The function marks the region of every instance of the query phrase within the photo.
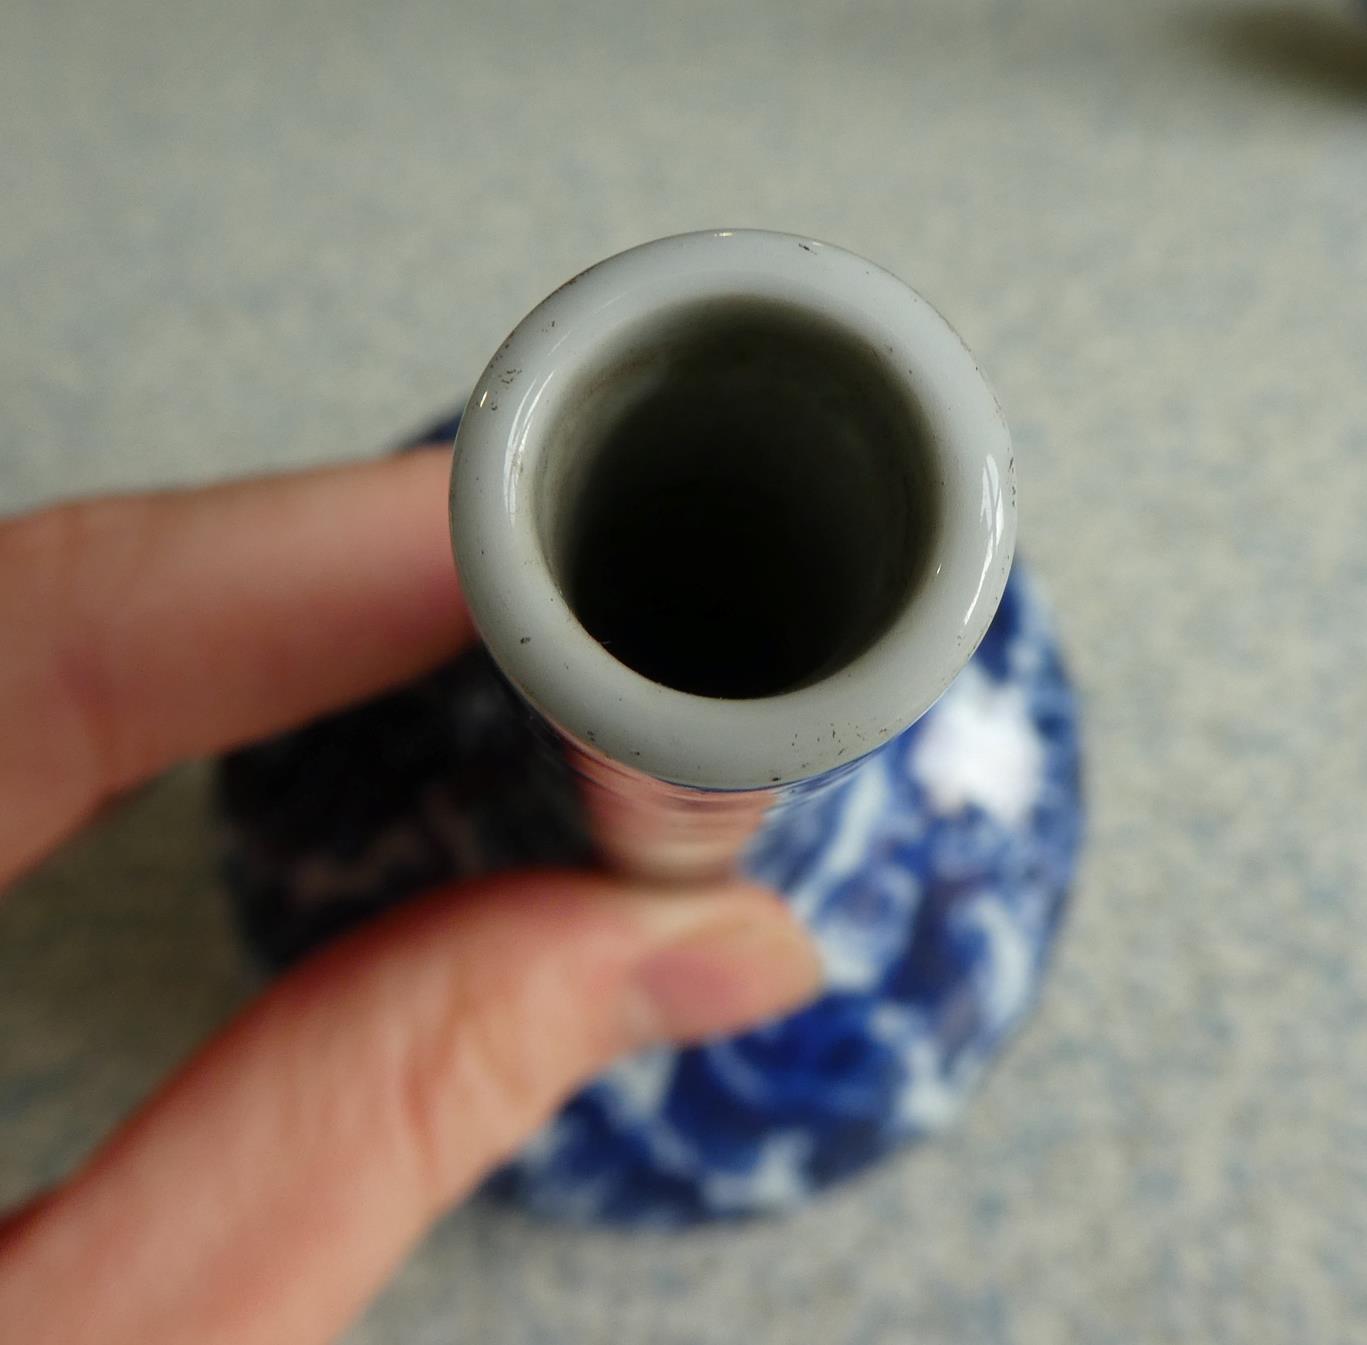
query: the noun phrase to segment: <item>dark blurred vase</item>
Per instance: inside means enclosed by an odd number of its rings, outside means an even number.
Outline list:
[[[842,250],[786,235],[729,230],[661,240],[608,260],[561,288],[520,323],[478,381],[455,440],[451,509],[458,569],[486,649],[395,694],[225,759],[220,777],[230,883],[250,942],[279,965],[333,932],[434,882],[535,862],[598,862],[668,882],[739,868],[782,891],[821,943],[829,992],[804,1012],[745,1035],[687,1050],[657,1049],[618,1065],[582,1092],[490,1186],[553,1217],[661,1224],[782,1210],[954,1117],[982,1070],[1032,1006],[1058,926],[1082,830],[1077,709],[1044,604],[1013,559],[1015,464],[1004,422],[973,358],[934,310],[893,276]]]

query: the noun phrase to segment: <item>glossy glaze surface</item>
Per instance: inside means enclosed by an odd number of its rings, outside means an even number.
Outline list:
[[[828,993],[807,1011],[744,1036],[683,1051],[660,1049],[620,1064],[583,1092],[494,1183],[494,1189],[552,1217],[670,1226],[702,1219],[789,1211],[832,1182],[851,1176],[902,1143],[944,1129],[958,1114],[988,1063],[1033,1004],[1055,938],[1082,833],[1077,709],[1044,605],[1019,570],[974,660],[932,711],[830,788],[773,814],[742,857],[745,872],[783,892],[817,939],[827,964]]]
[[[725,230],[662,239],[618,255],[575,277],[531,312],[496,353],[469,400],[456,445],[450,502],[457,563],[473,614],[494,660],[534,707],[568,736],[642,776],[701,789],[754,790],[801,781],[856,760],[905,729],[944,691],[986,630],[1009,571],[1015,536],[1014,457],[1001,413],[973,358],[942,318],[904,283],[872,263],[829,245],[785,234]],[[829,629],[789,667],[729,696],[691,694],[687,687],[735,688],[737,668],[709,681],[690,669],[681,687],[641,675],[586,630],[561,558],[579,529],[583,481],[594,478],[594,508],[626,474],[596,471],[631,417],[676,394],[685,406],[704,403],[702,429],[735,437],[766,466],[742,475],[741,485],[769,485],[779,500],[750,506],[760,530],[786,515],[800,536],[773,546],[780,556],[830,532],[832,556],[874,556],[875,571],[850,566],[825,610]],[[810,367],[806,382],[824,378],[831,434],[845,436],[823,457],[806,415],[794,421],[782,380]],[[751,597],[757,624],[790,607],[803,570],[781,564]],[[877,559],[889,536],[913,523],[886,515],[885,499],[900,495],[935,524],[899,556]],[[746,378],[734,375],[736,361],[706,357],[747,323],[763,328],[763,352]],[[642,448],[659,458],[680,452],[659,433],[675,416],[651,420]],[[621,515],[603,528],[620,533],[640,512],[627,489]],[[830,623],[873,599],[873,608],[842,631]],[[708,539],[701,529],[694,561],[701,579]],[[802,617],[799,608],[772,631],[778,640]],[[893,571],[894,596],[875,598],[888,584],[876,570]],[[696,450],[706,462],[712,438],[703,433]],[[705,493],[714,511],[722,490]]]
[[[901,1143],[941,1128],[957,1114],[985,1067],[1033,1004],[1056,935],[1079,844],[1081,809],[1077,708],[1043,604],[1018,566],[990,630],[962,677],[919,723],[821,789],[799,790],[747,840],[755,821],[727,794],[688,795],[666,814],[686,865],[741,850],[744,870],[784,892],[824,950],[829,991],[808,1011],[752,1034],[688,1051],[658,1050],[623,1063],[585,1090],[492,1184],[495,1192],[557,1219],[662,1225],[789,1210],[829,1183],[860,1171]],[[240,920],[257,954],[276,967],[384,908],[440,883],[528,864],[586,863],[593,858],[583,792],[560,747],[511,695],[484,654],[476,654],[388,697],[228,758],[219,776],[229,875]],[[644,806],[640,793],[606,790],[596,796],[631,812]],[[659,835],[646,832],[650,863],[660,864]]]

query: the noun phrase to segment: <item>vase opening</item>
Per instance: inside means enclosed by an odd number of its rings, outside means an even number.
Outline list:
[[[930,435],[914,395],[914,382],[863,335],[795,305],[768,299],[726,299],[680,305],[624,332],[581,379],[553,433],[556,451],[545,456],[536,498],[541,543],[559,589],[585,630],[618,660],[656,683],[700,696],[742,700],[776,696],[833,676],[878,640],[908,603],[929,565],[941,512]]]

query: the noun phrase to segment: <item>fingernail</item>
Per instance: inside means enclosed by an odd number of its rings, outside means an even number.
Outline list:
[[[663,1041],[688,1042],[745,1029],[795,1010],[820,992],[822,967],[814,945],[802,926],[780,902],[753,889],[741,889],[728,894],[648,896],[641,899],[641,916],[661,942],[637,967],[629,1007],[631,1033],[641,1044]]]

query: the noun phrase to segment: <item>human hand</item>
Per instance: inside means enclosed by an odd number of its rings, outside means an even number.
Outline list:
[[[190,1061],[68,1181],[0,1222],[0,1339],[32,1345],[215,1345],[308,1345],[329,1340],[354,1317],[434,1219],[539,1126],[571,1091],[618,1055],[654,1041],[688,1041],[742,1027],[795,1006],[817,989],[817,959],[800,929],[773,895],[738,882],[682,891],[654,890],[595,874],[522,873],[438,891],[336,942],[283,977]],[[221,487],[59,507],[0,527],[0,884],[24,871],[111,800],[185,756],[223,750],[366,696],[428,669],[474,638],[452,572],[443,506],[447,455],[427,451],[376,464]]]

